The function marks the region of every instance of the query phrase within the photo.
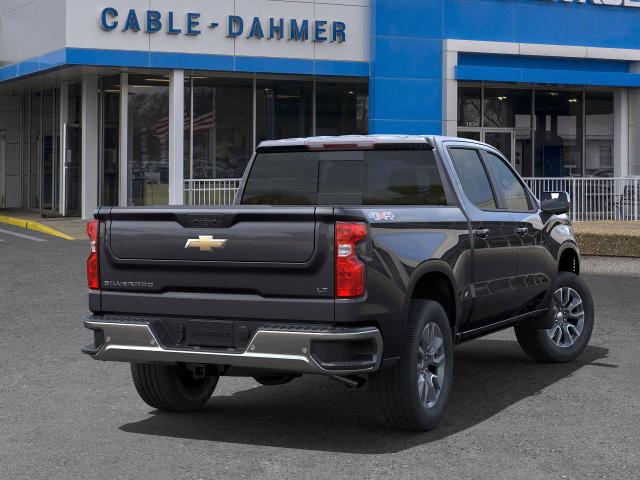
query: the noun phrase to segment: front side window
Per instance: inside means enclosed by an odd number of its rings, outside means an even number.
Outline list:
[[[504,196],[506,203],[507,210],[520,211],[528,211],[531,209],[526,192],[524,187],[504,161],[494,154],[485,151],[485,157],[488,166],[491,170]]]
[[[268,205],[446,205],[447,201],[433,151],[416,150],[412,151],[369,151],[260,153],[256,158],[248,178],[242,201],[243,204]]]
[[[488,177],[477,150],[468,148],[450,148],[449,152],[466,196],[474,205],[481,209],[497,209],[497,204]]]

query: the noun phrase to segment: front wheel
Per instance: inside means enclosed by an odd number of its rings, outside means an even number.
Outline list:
[[[531,329],[524,324],[515,327],[516,338],[524,351],[532,357],[540,361],[557,363],[571,361],[577,358],[585,349],[589,342],[594,324],[594,309],[592,297],[588,287],[582,279],[573,273],[565,272],[559,272],[554,287],[554,293],[551,306],[554,322],[552,327],[547,329]]]
[[[131,372],[135,387],[139,395],[145,403],[154,408],[167,411],[189,411],[201,409],[210,398],[219,380],[219,375],[196,377],[186,368],[180,365],[140,364],[131,363]]]
[[[406,337],[399,362],[396,366],[382,370],[370,375],[372,393],[381,406],[385,418],[392,428],[413,431],[427,431],[436,427],[441,420],[450,392],[453,373],[453,341],[448,317],[440,304],[429,300],[412,300],[406,331]]]

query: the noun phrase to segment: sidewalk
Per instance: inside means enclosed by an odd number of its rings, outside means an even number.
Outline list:
[[[79,240],[84,240],[86,236],[86,221],[79,218],[68,217],[50,218],[43,218],[40,211],[28,209],[0,209],[0,223],[10,223],[19,226],[23,228],[27,228],[63,238]],[[18,220],[26,220],[27,224],[17,224]]]
[[[640,222],[604,221],[602,222],[579,222],[573,223],[574,232],[582,255],[614,256],[621,257],[640,257]]]

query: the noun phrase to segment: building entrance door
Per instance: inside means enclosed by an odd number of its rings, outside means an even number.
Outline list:
[[[496,148],[508,159],[513,163],[513,141],[514,139],[513,130],[484,130],[484,142]]]
[[[64,168],[65,182],[64,180],[65,216],[79,216],[81,213],[81,180],[82,176],[81,127],[77,125],[65,125]]]
[[[6,187],[5,189],[6,181],[5,163],[6,157],[6,133],[4,130],[0,130],[0,208],[4,208],[6,204],[5,195]]]
[[[484,130],[459,132],[459,135],[468,138],[481,140],[491,145],[499,150],[508,159],[519,174],[525,177],[532,176],[532,146],[531,131],[528,129],[482,129]]]

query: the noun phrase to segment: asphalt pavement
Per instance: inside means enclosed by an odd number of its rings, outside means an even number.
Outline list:
[[[456,347],[454,385],[450,405],[440,428],[424,435],[396,432],[381,426],[366,388],[352,391],[327,378],[306,377],[278,387],[261,386],[251,379],[224,378],[203,413],[165,414],[146,406],[135,393],[127,364],[95,362],[79,352],[91,337],[80,321],[87,314],[84,263],[89,245],[84,241],[67,241],[1,225],[0,238],[0,479],[265,479],[340,478],[537,479],[640,479],[640,260],[585,258],[582,271],[593,291],[597,313],[596,325],[590,346],[577,362],[560,365],[537,364],[521,351],[511,330]]]

